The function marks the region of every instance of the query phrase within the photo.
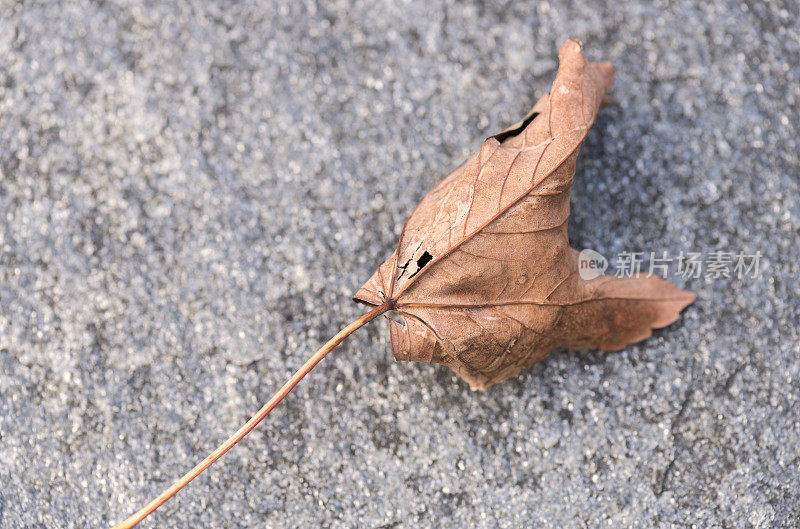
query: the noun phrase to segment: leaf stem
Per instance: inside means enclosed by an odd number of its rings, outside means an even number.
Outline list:
[[[178,492],[228,451],[252,430],[261,421],[272,411],[306,374],[330,352],[352,333],[364,325],[392,308],[392,301],[386,301],[355,320],[342,329],[307,360],[267,403],[238,430],[196,466],[141,509],[124,521],[116,525],[111,529],[128,529],[135,526]]]

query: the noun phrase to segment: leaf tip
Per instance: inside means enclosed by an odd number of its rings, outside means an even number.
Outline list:
[[[560,62],[568,61],[572,59],[583,58],[583,44],[578,38],[571,38],[564,42],[559,50],[558,56]]]

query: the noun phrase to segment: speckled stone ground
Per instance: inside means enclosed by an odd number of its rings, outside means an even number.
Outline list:
[[[761,279],[670,278],[700,295],[678,322],[647,341],[614,354],[560,351],[514,380],[475,394],[441,367],[393,363],[383,321],[362,330],[323,363],[250,437],[153,517],[146,527],[554,527],[797,527],[800,522],[800,287],[800,121],[800,29],[797,2],[508,2],[496,5],[431,1],[306,3],[0,2],[0,527],[100,527],[121,520],[182,473],[243,422],[320,343],[361,312],[348,298],[391,251],[402,223],[421,196],[490,134],[517,120],[553,80],[557,47],[569,36],[580,37],[590,58],[612,60],[618,70],[612,105],[603,109],[581,155],[573,198],[572,242],[611,255],[621,251],[761,251]]]

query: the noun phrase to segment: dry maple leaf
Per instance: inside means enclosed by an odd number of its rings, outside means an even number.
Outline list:
[[[479,152],[448,176],[423,199],[404,225],[396,251],[353,298],[375,307],[348,325],[318,350],[251,419],[205,459],[139,511],[114,528],[132,528],[210,466],[255,427],[318,362],[355,330],[389,310],[399,313],[404,323],[390,321],[392,346],[396,359],[447,364],[476,390],[512,376],[545,357],[555,347],[617,349],[650,336],[652,329],[669,325],[696,296],[652,275],[620,279],[603,276],[587,281],[578,275],[578,252],[569,246],[567,236],[570,194],[578,151],[612,82],[613,69],[609,63],[587,63],[578,40],[568,40],[561,48],[559,69],[550,94],[542,98],[523,121],[485,141]]]
[[[524,121],[486,140],[478,152],[436,186],[418,205],[403,228],[396,251],[355,295],[357,301],[376,306],[389,302],[404,322],[389,321],[395,359],[445,364],[478,390],[515,375],[544,358],[554,347],[617,349],[650,336],[651,330],[673,323],[682,309],[692,302],[696,296],[654,276],[622,278],[601,276],[586,282],[578,273],[578,252],[569,246],[567,232],[570,194],[578,151],[614,78],[611,64],[586,62],[580,41],[569,40],[560,48],[558,73],[550,93],[539,100]]]

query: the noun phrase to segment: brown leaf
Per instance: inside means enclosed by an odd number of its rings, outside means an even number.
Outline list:
[[[568,245],[569,198],[578,151],[614,78],[610,63],[589,63],[584,58],[580,41],[570,39],[560,48],[558,73],[550,93],[541,98],[525,120],[486,140],[479,151],[425,195],[403,227],[396,251],[355,295],[354,300],[376,306],[389,301],[403,322],[390,321],[392,347],[396,360],[435,362],[449,366],[476,390],[511,377],[544,358],[555,347],[618,349],[651,336],[651,330],[674,323],[680,313],[696,296],[652,275],[624,278],[601,276],[585,282],[578,274],[577,252]]]

